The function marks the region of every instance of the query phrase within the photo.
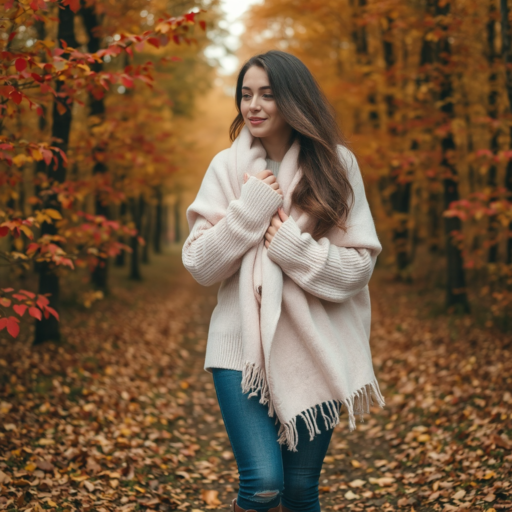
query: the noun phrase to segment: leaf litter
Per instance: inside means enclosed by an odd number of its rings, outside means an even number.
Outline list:
[[[100,511],[181,510],[196,512],[227,507],[237,490],[237,469],[219,411],[211,376],[202,369],[210,314],[216,302],[216,287],[202,288],[180,267],[178,254],[156,257],[145,282],[128,285],[117,275],[111,296],[95,311],[74,309],[62,325],[65,343],[31,347],[29,339],[0,340],[0,510]],[[512,509],[511,489],[512,441],[512,366],[510,335],[477,328],[466,318],[428,317],[427,298],[405,284],[393,283],[377,272],[372,284],[373,325],[371,343],[376,372],[387,404],[385,409],[376,408],[349,434],[345,415],[336,429],[319,480],[323,510],[390,510],[424,511],[486,510],[493,512]]]

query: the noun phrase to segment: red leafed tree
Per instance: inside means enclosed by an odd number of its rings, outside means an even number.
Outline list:
[[[59,316],[60,283],[64,269],[90,268],[96,288],[106,290],[106,264],[109,258],[133,249],[118,240],[128,236],[138,243],[142,238],[136,228],[138,218],[115,220],[116,206],[134,195],[144,201],[145,191],[161,187],[176,167],[152,136],[157,134],[148,128],[154,118],[146,104],[157,99],[170,110],[170,102],[163,92],[154,89],[154,61],[140,61],[137,55],[148,55],[148,47],[162,51],[183,44],[193,45],[197,11],[180,16],[171,16],[162,9],[152,15],[136,34],[108,33],[109,25],[98,21],[111,19],[103,2],[59,0],[34,2],[6,1],[2,29],[7,36],[0,41],[4,74],[0,78],[1,115],[0,152],[0,256],[13,270],[28,269],[31,261],[35,263],[39,276],[39,294],[2,287],[0,294],[0,330],[4,329],[12,336],[17,336],[19,320],[30,316],[37,318],[35,343],[60,339]],[[148,4],[135,1],[126,3],[126,22],[140,21],[141,8]],[[151,90],[150,97],[137,93],[129,106],[119,100],[121,90]],[[135,111],[148,118],[135,134],[132,115]],[[164,126],[159,135],[171,136]],[[119,65],[125,58],[132,62]],[[89,197],[94,205],[90,212]],[[118,4],[115,14],[120,17]],[[46,35],[54,33],[54,40]]]

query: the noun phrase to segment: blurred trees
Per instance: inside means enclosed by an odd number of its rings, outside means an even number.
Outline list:
[[[131,256],[130,276],[140,278],[141,245],[145,246],[142,258],[149,262],[149,245],[159,252],[164,232],[165,196],[173,190],[173,176],[178,166],[175,154],[177,118],[192,112],[196,95],[207,87],[212,70],[200,53],[207,43],[205,29],[214,30],[219,16],[218,2],[205,0],[125,0],[121,1],[37,0],[6,0],[0,28],[3,73],[0,81],[0,260],[9,273],[1,272],[0,313],[0,330],[6,328],[12,336],[18,335],[20,319],[29,315],[40,320],[36,324],[36,343],[59,339],[58,315],[60,282],[68,279],[69,270],[90,273],[91,281],[74,291],[87,306],[108,291],[108,259],[129,252]],[[39,273],[39,295],[26,290],[16,291],[6,283],[34,288],[32,268]],[[210,11],[199,12],[206,3]],[[187,90],[186,96],[176,94],[183,89]]]
[[[273,48],[290,52],[302,59],[315,75],[332,104],[359,160],[367,183],[367,191],[385,249],[382,260],[393,268],[396,277],[407,280],[427,281],[430,285],[444,283],[447,307],[469,311],[468,292],[480,312],[485,304],[493,316],[488,321],[506,322],[512,301],[512,206],[511,63],[509,6],[506,0],[479,2],[472,0],[423,0],[418,2],[365,0],[265,0],[262,4],[253,6],[245,19],[248,27],[243,49],[244,57]]]

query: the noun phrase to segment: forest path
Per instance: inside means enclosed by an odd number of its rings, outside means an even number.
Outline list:
[[[111,298],[88,309],[72,304],[65,309],[62,323],[63,343],[31,348],[28,329],[16,342],[2,338],[0,345],[0,510],[109,511],[226,509],[237,490],[237,472],[215,396],[211,375],[203,370],[208,321],[216,301],[216,287],[201,288],[182,267],[178,249],[169,254],[154,257],[151,265],[143,268],[144,282],[129,282],[123,277],[126,269],[113,269]],[[320,485],[323,510],[496,510],[511,509],[512,422],[511,417],[512,362],[510,336],[476,329],[467,318],[435,317],[428,313],[436,303],[410,286],[389,282],[379,270],[372,282],[373,327],[371,343],[375,369],[387,404],[385,409],[375,408],[350,434],[344,412],[326,457]]]

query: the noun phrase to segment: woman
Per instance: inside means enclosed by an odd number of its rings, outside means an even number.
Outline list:
[[[373,371],[369,345],[370,311],[368,283],[381,247],[376,234],[357,161],[344,144],[330,108],[310,72],[300,60],[284,52],[272,51],[252,58],[240,70],[236,90],[237,115],[230,129],[232,147],[216,155],[207,171],[195,200],[186,212],[191,232],[183,247],[183,263],[197,281],[206,286],[221,282],[217,304],[210,322],[205,369],[212,372],[219,404],[240,473],[239,492],[231,510],[319,512],[318,485],[322,463],[343,404],[347,410],[350,430],[355,429],[355,415],[368,412],[372,394],[381,406],[385,404]]]

